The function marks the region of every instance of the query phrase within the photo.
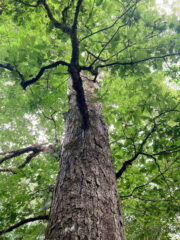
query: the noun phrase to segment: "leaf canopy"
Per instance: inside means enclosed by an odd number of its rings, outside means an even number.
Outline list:
[[[175,14],[170,15],[160,14],[154,0],[128,0],[83,0],[80,10],[78,21],[78,32],[80,59],[80,65],[85,73],[93,75],[95,71],[104,76],[100,79],[101,93],[96,92],[97,98],[93,101],[100,101],[103,105],[103,116],[109,126],[110,141],[114,163],[117,173],[124,167],[126,168],[118,180],[119,193],[121,197],[128,239],[134,240],[145,239],[170,239],[170,233],[178,233],[178,207],[180,196],[178,187],[180,183],[179,173],[180,143],[180,97],[179,82],[180,24]],[[72,46],[69,34],[63,30],[64,25],[72,27],[77,1],[54,0],[42,1],[20,1],[4,0],[0,6],[0,34],[1,38],[0,55],[0,72],[1,76],[0,85],[0,150],[4,152],[10,149],[17,149],[39,142],[46,144],[59,144],[63,139],[64,128],[63,115],[68,109],[67,97],[68,89],[67,81],[69,77],[67,65],[59,65],[54,68],[45,70],[40,79],[23,91],[21,87],[22,77],[27,80],[31,79],[38,75],[40,69],[61,60],[67,63],[71,62]],[[48,214],[50,205],[52,191],[58,169],[58,162],[56,157],[41,154],[30,162],[25,168],[19,169],[18,166],[24,162],[25,157],[21,155],[6,161],[1,164],[0,175],[1,186],[0,191],[0,226],[2,230],[26,218],[44,214]],[[35,223],[24,225],[14,231],[2,236],[2,240],[15,239],[43,239],[45,224],[42,220]],[[62,24],[59,29],[49,17],[43,2],[47,2],[55,20]],[[1,171],[11,167],[16,170],[16,174]],[[173,83],[173,88],[169,87],[169,83]]]

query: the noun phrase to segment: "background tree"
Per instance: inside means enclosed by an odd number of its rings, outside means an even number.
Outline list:
[[[29,2],[4,0],[1,4],[1,63],[1,106],[0,110],[1,165],[1,217],[1,239],[43,239],[45,225],[44,220],[48,219],[50,204],[56,176],[58,169],[58,162],[63,150],[61,146],[64,135],[63,113],[67,112],[68,108],[67,92],[69,94],[70,108],[75,104],[80,114],[78,118],[79,127],[85,132],[91,131],[92,116],[89,111],[99,106],[100,101],[103,105],[103,117],[109,126],[110,143],[118,180],[118,189],[121,196],[127,235],[128,239],[169,239],[169,233],[178,232],[179,166],[179,152],[180,148],[179,135],[179,91],[168,88],[166,80],[168,75],[168,82],[173,81],[178,86],[179,69],[178,62],[180,53],[179,22],[175,15],[167,16],[158,14],[154,1],[85,1],[33,1]],[[91,78],[90,87],[92,96],[87,99],[87,88],[82,83]],[[68,79],[73,78],[73,87],[68,91]],[[70,150],[79,143],[71,141],[68,146]],[[97,81],[101,86],[100,93]],[[73,176],[79,176],[77,171]],[[85,178],[88,182],[88,173]]]

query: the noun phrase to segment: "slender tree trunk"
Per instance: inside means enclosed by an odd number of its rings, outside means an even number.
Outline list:
[[[71,88],[69,96],[69,111],[65,114],[66,132],[62,148],[62,152],[60,162],[60,169],[58,174],[51,207],[49,223],[46,232],[46,240],[53,240],[57,239],[66,240],[126,240],[119,198],[116,181],[114,168],[110,151],[107,129],[101,115],[101,103],[92,103],[92,100],[95,96],[93,90],[99,86],[87,77],[81,76],[82,80],[89,117],[89,128],[85,130],[82,129],[82,116],[79,112],[77,104],[75,91]]]

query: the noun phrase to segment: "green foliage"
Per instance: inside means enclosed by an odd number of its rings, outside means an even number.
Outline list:
[[[178,201],[180,197],[178,187],[180,183],[179,173],[180,133],[180,120],[179,60],[178,56],[153,59],[136,64],[114,65],[102,69],[104,76],[100,81],[101,85],[101,93],[96,92],[99,97],[93,101],[101,101],[103,105],[103,115],[109,127],[110,141],[114,163],[117,173],[121,168],[124,162],[132,158],[139,151],[141,152],[136,159],[126,170],[118,181],[119,192],[121,197],[128,240],[141,240],[170,239],[169,233],[176,233],[180,230],[178,224]],[[118,62],[123,63],[136,62],[153,57],[180,52],[180,26],[176,15],[160,15],[153,0],[138,2],[136,7],[135,1],[107,0],[84,0],[81,7],[78,22],[78,37],[80,41],[80,64],[88,66],[92,63],[96,66]],[[63,139],[64,127],[62,114],[67,111],[68,72],[67,67],[59,66],[45,72],[39,81],[23,91],[20,86],[20,80],[17,72],[13,72],[0,68],[0,151],[6,151],[11,148],[16,149],[39,142],[54,144],[56,140],[56,132],[59,142]],[[17,1],[3,0],[4,8],[0,8],[0,34],[1,38],[0,55],[0,64],[8,65],[20,71],[26,80],[36,76],[41,68],[61,59],[70,63],[72,50],[70,38],[59,29],[55,28],[41,5],[37,7],[29,7]],[[17,170],[17,174],[0,172],[0,229],[4,229],[26,218],[48,213],[52,194],[52,189],[58,169],[58,163],[56,159],[47,155],[40,155],[32,160],[25,168]],[[26,224],[15,230],[2,236],[2,240],[19,239],[29,240],[43,239],[45,223],[39,221],[35,223]],[[63,11],[68,6],[64,16],[67,27],[72,25],[77,1],[61,1],[47,0],[49,6],[55,18],[62,23]],[[17,167],[24,162],[26,156],[20,156],[2,163],[1,168]],[[122,14],[127,4],[130,10]],[[26,1],[33,5],[37,1]],[[150,135],[142,146],[143,141]],[[156,131],[151,132],[154,126]],[[57,122],[55,127],[53,119]],[[172,83],[173,88],[168,87]]]
[[[136,162],[129,166],[118,182],[119,186],[119,191],[122,201],[125,219],[127,234],[130,239],[143,239],[147,237],[150,239],[168,239],[169,232],[177,233],[179,229],[177,217],[179,213],[178,207],[179,195],[179,189],[178,185],[180,180],[179,175],[179,123],[179,107],[174,111],[167,111],[178,105],[179,97],[174,91],[169,89],[163,82],[162,76],[155,72],[147,74],[143,77],[131,77],[121,78],[121,86],[119,86],[120,77],[107,76],[107,80],[102,89],[102,101],[104,104],[104,115],[110,127],[110,138],[114,162],[116,169],[120,169],[124,162],[132,158],[139,149],[143,141],[150,131],[154,123],[153,120],[161,114],[163,115],[156,119],[156,127],[157,129],[147,141],[143,148],[142,152],[150,155],[141,154],[136,160]],[[173,152],[169,153],[166,149],[177,149]],[[112,94],[104,94],[108,92]]]

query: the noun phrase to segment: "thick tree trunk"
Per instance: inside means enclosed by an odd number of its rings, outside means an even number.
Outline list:
[[[82,117],[79,111],[77,104],[75,91],[71,87],[69,98],[69,111],[65,114],[66,132],[62,148],[62,152],[60,162],[60,167],[54,192],[51,208],[50,217],[46,233],[46,240],[57,240],[55,239],[65,240],[126,240],[125,233],[116,181],[114,168],[110,151],[107,128],[101,116],[101,104],[90,101],[95,97],[93,89],[98,88],[97,84],[87,78],[80,76],[83,80],[83,85],[89,117],[89,128],[85,130],[82,129]]]

